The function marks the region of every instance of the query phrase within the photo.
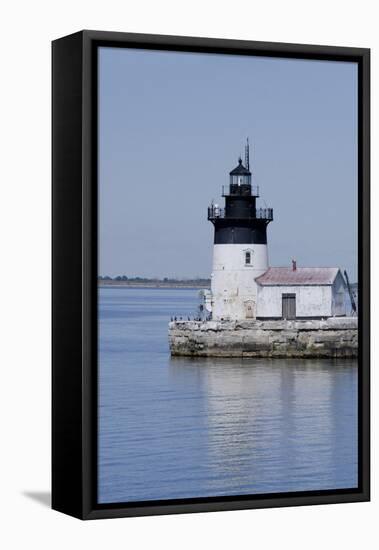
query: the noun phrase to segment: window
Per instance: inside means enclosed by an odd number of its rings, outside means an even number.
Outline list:
[[[245,264],[247,265],[251,265],[251,253],[250,251],[246,251],[245,254]]]

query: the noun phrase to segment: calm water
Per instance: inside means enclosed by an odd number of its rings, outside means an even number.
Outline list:
[[[99,503],[113,502],[324,489],[353,487],[357,485],[357,366],[354,360],[328,360],[208,359],[170,358],[167,339],[167,323],[172,314],[186,315],[195,313],[198,290],[138,289],[100,289],[99,458]]]

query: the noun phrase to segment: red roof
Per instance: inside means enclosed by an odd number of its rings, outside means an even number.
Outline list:
[[[332,285],[339,271],[339,268],[325,268],[299,267],[294,270],[290,267],[270,267],[265,273],[255,279],[257,283],[263,286],[276,285]]]

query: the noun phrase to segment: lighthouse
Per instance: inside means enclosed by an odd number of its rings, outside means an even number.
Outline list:
[[[244,163],[239,157],[238,164],[229,174],[229,184],[221,189],[225,204],[220,206],[213,201],[208,208],[208,219],[214,226],[213,264],[210,289],[204,289],[200,291],[201,302],[195,319],[172,321],[168,326],[171,355],[216,357],[356,357],[358,352],[356,303],[350,292],[351,308],[347,302],[346,283],[339,267],[316,267],[300,266],[294,259],[285,266],[269,266],[267,243],[267,226],[273,219],[273,209],[257,207],[259,188],[252,184],[249,157],[249,145],[247,141]],[[289,258],[295,257],[289,248]]]
[[[211,304],[212,318],[216,320],[238,320],[256,318],[257,312],[257,284],[255,279],[268,270],[267,229],[268,224],[273,220],[273,208],[257,208],[256,200],[259,196],[259,188],[252,185],[249,161],[249,144],[247,140],[244,163],[239,157],[238,164],[230,173],[229,185],[222,188],[222,195],[225,200],[225,206],[221,207],[213,202],[208,209],[208,219],[214,226],[213,264],[211,282]]]

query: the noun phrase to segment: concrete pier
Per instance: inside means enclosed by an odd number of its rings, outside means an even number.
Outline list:
[[[229,357],[287,357],[312,358],[319,357],[327,358],[356,357],[358,353],[358,321],[356,317],[332,317],[324,320],[280,320],[208,321],[177,321],[169,323],[169,340],[171,355],[176,356]]]

